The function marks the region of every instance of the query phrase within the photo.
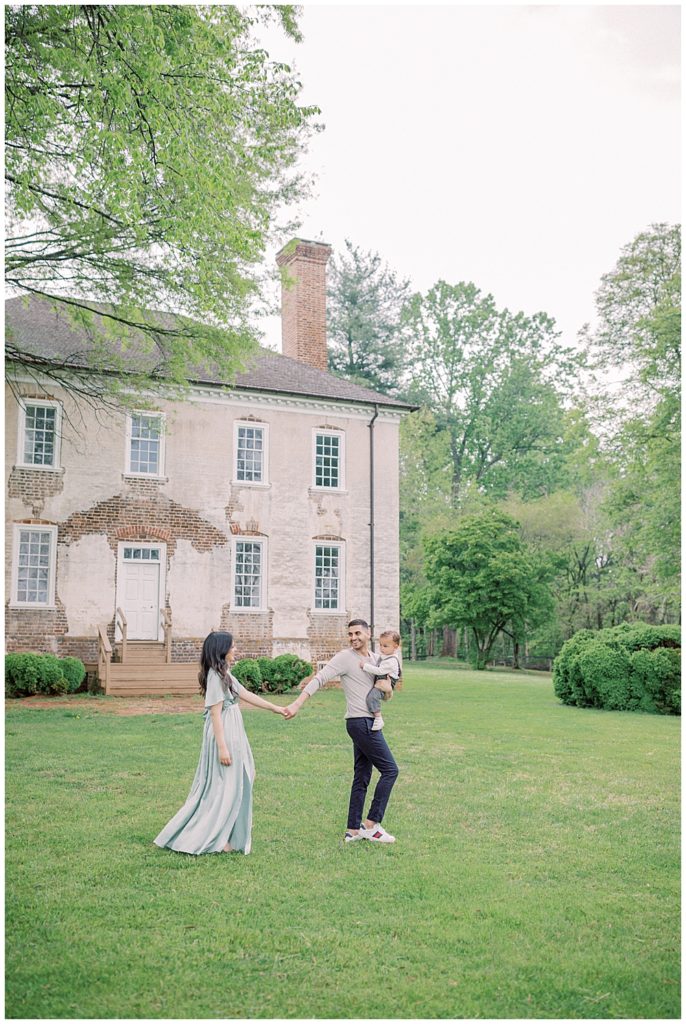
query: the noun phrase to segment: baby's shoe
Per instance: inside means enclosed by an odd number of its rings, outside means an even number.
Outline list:
[[[382,716],[377,716],[374,720],[372,727],[372,731],[378,731],[383,729],[384,725],[384,721]]]

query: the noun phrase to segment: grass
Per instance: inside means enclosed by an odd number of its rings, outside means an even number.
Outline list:
[[[117,716],[89,711],[88,700],[75,701],[73,709],[10,709],[7,717],[6,964],[8,1017],[95,1018],[679,1018],[679,719],[568,708],[558,704],[547,676],[467,672],[428,663],[407,669],[403,690],[385,710],[386,735],[402,770],[385,821],[399,839],[394,846],[342,843],[351,771],[351,748],[344,729],[342,695],[328,690],[317,695],[291,724],[256,711],[244,714],[257,765],[252,855],[189,857],[154,848],[151,840],[186,798],[199,752],[201,725],[198,715]]]

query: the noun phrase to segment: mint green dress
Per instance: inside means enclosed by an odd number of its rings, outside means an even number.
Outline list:
[[[252,795],[255,772],[253,757],[244,727],[238,699],[245,690],[235,677],[230,676],[231,686],[225,685],[217,672],[211,669],[208,675],[205,703],[203,739],[199,762],[188,798],[181,808],[153,841],[156,845],[189,854],[220,853],[228,842],[234,850],[249,854],[251,847]],[[222,702],[221,719],[226,742],[232,761],[229,767],[220,763],[212,722],[210,708]]]

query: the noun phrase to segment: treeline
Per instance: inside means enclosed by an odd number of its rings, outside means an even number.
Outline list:
[[[502,309],[473,283],[440,281],[425,294],[415,294],[373,253],[364,253],[351,244],[333,263],[329,299],[330,366],[333,372],[417,403],[421,410],[404,420],[401,429],[401,616],[410,656],[452,652],[482,667],[495,658],[514,664],[547,664],[579,628],[597,630],[626,622],[671,623],[679,621],[680,449],[680,227],[656,223],[623,248],[614,267],[598,282],[596,327],[582,330],[574,348],[562,343],[554,321],[543,312],[531,316]]]

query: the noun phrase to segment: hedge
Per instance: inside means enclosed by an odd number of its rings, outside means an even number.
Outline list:
[[[553,684],[555,692],[564,704],[618,710],[634,710],[664,714],[680,714],[680,626],[654,626],[643,623],[626,624],[597,631],[581,630],[564,644],[553,665]]]
[[[38,694],[66,694],[78,690],[86,675],[85,665],[78,659],[69,657],[61,659],[52,654],[22,653],[14,653],[5,655],[5,689],[7,697],[20,697]]]
[[[284,693],[294,689],[302,679],[313,673],[313,666],[296,655],[284,654],[274,658],[242,659],[236,662],[232,669],[232,673],[245,687],[253,692]]]

